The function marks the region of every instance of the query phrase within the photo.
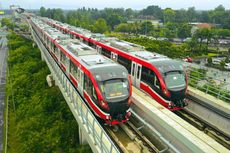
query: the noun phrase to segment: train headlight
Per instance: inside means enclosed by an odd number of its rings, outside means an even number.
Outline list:
[[[132,113],[130,111],[126,113],[126,119],[129,119]]]
[[[128,105],[131,105],[132,101],[130,97],[128,100]]]
[[[169,91],[166,89],[164,89],[163,92],[168,98],[170,95]]]
[[[109,109],[108,104],[108,103],[102,100],[100,102],[102,108],[106,109],[107,111]]]

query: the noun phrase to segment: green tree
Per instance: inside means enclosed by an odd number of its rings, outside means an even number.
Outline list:
[[[122,21],[122,17],[120,15],[116,14],[111,14],[108,18],[107,22],[109,26],[113,29],[114,29],[115,25],[117,25],[121,23]]]
[[[167,8],[163,11],[164,23],[171,22],[175,22],[175,16],[176,14],[174,10],[170,8]]]
[[[153,6],[148,6],[147,8],[142,10],[141,14],[151,16],[153,16],[158,19],[162,19],[163,17],[163,13],[162,9],[158,6],[152,5]]]
[[[204,22],[210,23],[211,21],[211,19],[208,11],[202,11],[200,15],[199,16],[199,21]]]
[[[114,30],[114,31],[119,32],[128,32],[132,31],[131,26],[130,28],[129,24],[125,23],[120,23],[122,24],[117,25]]]
[[[185,14],[187,13],[185,9],[179,9],[181,10],[176,10],[175,13],[176,13],[175,16],[175,21],[178,23],[183,23],[188,22],[188,16]]]
[[[143,22],[140,26],[140,33],[143,34],[147,35],[151,32],[149,31],[152,31],[154,27],[150,21],[145,21],[147,22]]]
[[[40,53],[38,48],[33,48],[31,41],[23,38],[15,34],[11,34],[7,36],[9,45],[9,52],[8,63],[9,69],[6,87],[6,93],[9,98],[9,109],[9,128],[9,133],[8,152],[19,152],[23,153],[34,152],[41,152],[45,153],[54,152],[80,152],[83,150],[86,152],[91,152],[89,147],[79,146],[78,137],[78,127],[76,122],[59,90],[56,86],[50,88],[48,87],[45,79],[46,75],[50,73],[48,68],[44,62],[40,58]],[[11,96],[13,92],[15,96]]]
[[[225,65],[225,60],[221,60],[220,65],[223,70]]]
[[[106,20],[102,19],[104,18],[99,18],[96,22],[94,26],[93,32],[94,30],[94,32],[103,33],[107,31],[109,31],[109,27],[107,25]]]
[[[62,10],[63,9],[54,9],[52,10],[53,12],[53,19],[56,20],[63,22],[64,22],[65,18],[64,19],[64,14]]]
[[[205,49],[207,53],[208,49],[208,44],[210,43],[211,39],[213,36],[213,34],[211,30],[206,28],[202,28],[204,29],[198,29],[200,30],[196,31],[195,37],[199,39],[200,47],[201,47],[204,40],[205,40],[206,44],[206,49]]]
[[[133,17],[134,17],[134,11],[130,8],[129,8],[125,10],[125,16],[129,19]]]
[[[182,39],[186,38],[187,37],[191,36],[191,26],[189,26],[189,25],[185,23],[179,26],[178,27],[177,36]]]
[[[42,15],[43,17],[46,15],[46,11],[45,7],[40,7],[39,13],[41,17]]]
[[[226,57],[225,59],[225,63],[229,63],[230,61],[229,57]]]
[[[166,32],[166,33],[165,37],[170,38],[175,38],[176,37],[177,29],[177,24],[172,22],[167,22],[165,26]]]
[[[207,62],[209,63],[207,64],[212,64],[212,57],[208,57]]]
[[[194,54],[199,54],[200,51],[199,46],[198,39],[194,37],[193,37],[191,41],[186,42],[187,46],[187,49],[190,51]]]
[[[195,7],[189,7],[187,11],[187,15],[188,19],[189,22],[193,22],[196,21],[197,14],[195,10]]]
[[[1,22],[2,26],[8,26],[6,27],[10,29],[13,30],[14,25],[13,24],[11,20],[12,19],[6,18],[2,18]]]

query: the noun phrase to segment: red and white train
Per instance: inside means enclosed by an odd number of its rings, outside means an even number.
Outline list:
[[[80,40],[86,44],[96,48],[99,53],[125,66],[131,76],[132,80],[132,84],[136,87],[146,92],[154,98],[158,102],[172,111],[177,110],[183,109],[187,104],[185,98],[187,90],[188,82],[187,76],[181,62],[174,60],[162,55],[152,52],[147,51],[141,46],[114,38],[106,37],[100,34],[96,34],[84,29],[71,26],[51,19],[45,18],[40,18],[45,22],[51,26],[56,28],[64,33],[69,34],[72,38],[76,38]]]
[[[29,21],[40,40],[43,42],[50,54],[61,68],[66,75],[81,95],[85,99],[87,104],[97,116],[104,120],[106,124],[111,125],[119,124],[128,120],[131,114],[129,109],[131,102],[130,98],[132,93],[131,78],[129,78],[128,72],[125,67],[115,62],[110,59],[103,56],[98,53],[92,48],[88,46],[76,39],[71,39],[69,35],[63,34],[58,30],[49,26],[40,20],[32,17],[28,19]]]

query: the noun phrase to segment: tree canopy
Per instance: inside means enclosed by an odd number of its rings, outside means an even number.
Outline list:
[[[45,63],[40,58],[40,53],[38,48],[32,48],[32,42],[14,34],[8,35],[9,57],[8,59],[9,73],[7,80],[6,89],[7,97],[9,97],[9,125],[8,152],[13,153],[17,152],[24,153],[32,152],[35,153],[66,152],[70,153],[79,152],[91,152],[89,146],[80,146],[78,136],[78,126],[60,91],[57,86],[49,88],[46,82],[46,76],[50,73]]]

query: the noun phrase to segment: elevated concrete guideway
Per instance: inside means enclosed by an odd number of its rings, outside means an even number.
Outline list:
[[[191,87],[189,87],[188,90],[188,97],[193,100],[195,101],[190,103],[189,104],[186,109],[186,110],[205,121],[212,125],[214,127],[221,130],[223,133],[229,137],[230,137],[230,107],[229,103],[223,101],[201,91]]]

